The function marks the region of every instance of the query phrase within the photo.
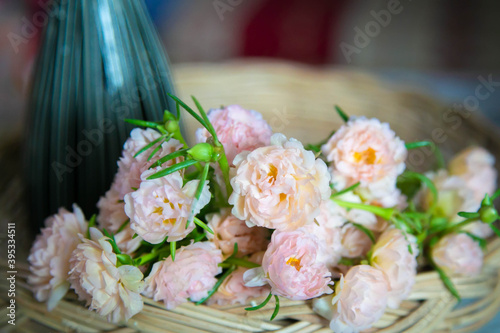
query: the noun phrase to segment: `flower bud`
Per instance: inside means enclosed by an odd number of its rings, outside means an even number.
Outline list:
[[[481,221],[489,224],[494,222],[499,218],[498,213],[496,209],[492,206],[483,206],[479,211]]]
[[[179,130],[179,122],[176,120],[168,120],[165,125],[165,129],[170,133],[174,133]]]
[[[195,145],[195,146],[188,150],[188,152],[195,160],[203,162],[211,162],[214,154],[214,147],[208,143],[200,143]]]

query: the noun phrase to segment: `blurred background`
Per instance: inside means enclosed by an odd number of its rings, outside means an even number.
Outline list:
[[[244,58],[270,58],[301,63],[313,66],[339,66],[360,69],[374,73],[382,79],[392,81],[438,97],[448,104],[463,104],[468,96],[479,94],[486,97],[477,99],[479,108],[495,122],[500,123],[500,19],[500,2],[485,0],[474,1],[442,0],[399,1],[299,0],[147,0],[145,1],[173,64],[192,62],[221,62]],[[37,25],[37,15],[48,0],[0,0],[0,131],[18,128],[22,125],[28,83],[33,62],[38,47],[41,30]]]

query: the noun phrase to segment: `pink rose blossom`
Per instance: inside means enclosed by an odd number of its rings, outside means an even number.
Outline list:
[[[389,286],[384,273],[368,265],[359,265],[351,268],[346,275],[337,285],[334,297],[330,296],[318,299],[313,301],[313,308],[317,313],[326,318],[331,320],[330,327],[333,331],[340,333],[348,333],[359,332],[369,328],[382,317],[387,305],[388,293]]]
[[[234,243],[238,243],[238,255],[243,256],[251,254],[256,252],[265,250],[269,242],[268,237],[271,235],[268,229],[260,227],[249,228],[244,221],[240,220],[230,213],[230,210],[223,209],[220,213],[208,214],[207,217],[208,226],[213,230],[215,235],[207,232],[206,234],[208,239],[214,242],[217,247],[220,248],[224,256],[229,256],[233,254],[234,247]]]
[[[413,235],[407,234],[405,240],[405,235],[398,229],[390,228],[381,235],[372,250],[371,265],[385,273],[389,283],[388,304],[389,308],[397,309],[401,301],[408,297],[415,282],[417,271],[417,263],[416,258],[418,254],[418,248],[416,244],[416,239]],[[408,247],[410,244],[413,253],[410,253]]]
[[[155,263],[150,274],[145,280],[146,288],[143,294],[147,297],[153,298],[156,301],[163,301],[167,309],[172,309],[181,304],[187,302],[188,299],[195,302],[200,300],[207,296],[209,291],[213,288],[218,279],[214,277],[222,272],[222,268],[217,265],[222,262],[222,254],[220,250],[216,248],[214,244],[210,242],[197,242],[185,247],[182,247],[176,252],[175,261],[170,257]]]
[[[97,219],[99,226],[111,232],[116,233],[124,222],[128,220],[124,207],[124,196],[140,186],[142,172],[146,171],[152,164],[160,158],[180,149],[183,147],[178,140],[172,139],[162,144],[160,149],[155,153],[148,162],[148,158],[155,148],[153,147],[134,157],[141,149],[161,136],[160,133],[152,129],[141,129],[137,128],[131,131],[130,136],[125,143],[121,158],[118,162],[118,170],[110,189],[106,192],[105,196],[101,197],[97,205],[99,212]],[[129,254],[134,252],[140,244],[142,238],[131,239],[135,232],[126,226],[124,232],[119,236],[120,240],[118,244],[119,248],[124,252]],[[182,158],[177,158],[164,163],[162,167],[167,167],[173,164],[180,162]]]
[[[30,266],[30,274],[28,278],[28,283],[31,287],[34,293],[35,298],[41,302],[46,301],[50,312],[65,295],[69,288],[69,282],[67,282],[68,273],[70,269],[69,264],[70,255],[80,242],[79,234],[86,232],[88,225],[80,208],[74,203],[72,213],[61,207],[58,213],[50,217],[45,220],[45,228],[43,228],[33,244],[28,259]]]
[[[245,284],[243,277],[248,268],[238,267],[235,271],[228,276],[220,286],[217,291],[207,302],[208,305],[213,304],[223,305],[236,304],[247,304],[250,299],[260,298],[269,294],[270,290],[270,286],[248,287]],[[260,265],[264,254],[264,251],[253,254],[247,260]]]
[[[448,274],[453,274],[467,276],[477,276],[481,271],[483,260],[483,253],[478,243],[466,234],[462,233],[458,234],[450,234],[443,237],[432,249],[432,257],[435,263]]]
[[[118,192],[113,186],[111,189],[107,191],[104,197],[101,197],[97,205],[100,211],[98,218],[100,228],[105,229],[109,232],[113,233],[117,244],[122,253],[131,254],[140,246],[142,239],[141,237],[132,238],[135,233],[131,228],[128,222],[122,229],[122,225],[129,219],[125,213],[124,207],[124,203]],[[118,232],[121,227],[122,231]]]
[[[159,132],[152,129],[142,129],[136,128],[131,131],[129,139],[125,142],[122,156],[118,162],[118,172],[115,177],[114,185],[119,194],[123,198],[128,193],[132,192],[134,188],[139,188],[141,181],[141,174],[145,171],[155,162],[160,158],[178,150],[184,146],[178,140],[172,139],[162,144],[160,149],[154,154],[152,158],[148,161],[149,155],[156,149],[153,147],[135,157],[133,156],[137,153],[144,147],[162,136]],[[164,168],[182,161],[178,158],[166,162],[161,166]]]
[[[247,286],[259,286],[266,282],[270,284],[274,295],[282,296],[292,300],[304,300],[313,298],[325,294],[329,294],[333,290],[328,286],[333,283],[330,278],[331,274],[328,270],[325,264],[318,261],[319,241],[317,237],[300,230],[288,232],[274,232],[271,241],[264,256],[261,268],[256,268],[248,270],[244,275],[244,279]]]
[[[356,258],[361,257],[367,254],[371,247],[372,243],[370,239],[364,232],[360,230],[352,224],[346,224],[342,227],[341,234],[341,242],[342,246],[341,255],[342,257],[351,258]]]
[[[272,132],[271,128],[258,112],[251,110],[246,110],[237,105],[231,105],[221,109],[211,109],[208,114],[208,117],[211,122],[220,141],[223,145],[229,163],[231,164],[235,156],[244,151],[252,151],[257,148],[269,145]],[[206,142],[211,137],[206,129],[201,128],[196,131],[197,142]]]
[[[194,212],[195,216],[210,200],[211,196],[207,180],[199,200],[195,202],[195,193],[200,180],[194,180],[187,182],[183,187],[183,180],[179,171],[160,178],[147,180],[148,177],[159,170],[151,169],[142,174],[142,181],[138,190],[130,193],[125,196],[125,211],[130,220],[130,227],[140,236],[146,241],[155,244],[162,242],[168,236],[168,242],[181,240],[189,234],[195,227],[193,221],[186,229],[187,221],[190,216],[193,205],[197,205]]]
[[[294,230],[309,223],[313,223],[314,218],[318,216],[321,202],[329,198],[331,191],[329,187],[329,175],[325,164],[321,159],[316,159],[313,153],[304,149],[301,143],[293,138],[287,141],[285,136],[281,134],[274,134],[271,140],[271,146],[258,148],[250,153],[246,152],[240,154],[233,160],[236,167],[235,176],[230,180],[234,191],[229,199],[229,203],[234,205],[232,212],[234,216],[247,222],[249,226],[256,225],[283,231],[288,230]]]
[[[473,192],[473,196],[475,201],[480,203],[486,194],[492,195],[496,189],[497,175],[497,171],[495,168],[495,157],[482,147],[471,147],[459,153],[450,163],[449,168],[450,174],[458,176],[464,180],[468,189]]]
[[[377,119],[368,119],[361,117],[359,118],[353,118],[345,125],[340,128],[329,140],[326,144],[322,146],[322,150],[328,161],[332,163],[334,170],[332,182],[337,183],[342,187],[346,187],[359,182],[363,185],[376,182],[385,178],[394,179],[404,171],[407,152],[403,141],[399,139],[391,129],[387,123],[382,123]]]
[[[143,302],[140,294],[144,288],[143,275],[139,268],[128,265],[117,266],[117,258],[107,238],[97,228],[90,228],[91,240],[82,237],[82,242],[77,247],[71,256],[70,263],[71,268],[68,279],[80,300],[85,300],[91,310],[95,310],[99,315],[107,317],[108,321],[116,323],[130,318],[141,311],[143,307]]]
[[[342,245],[341,241],[342,235],[342,231],[341,227],[346,221],[342,215],[345,210],[330,200],[324,200],[320,206],[320,213],[316,219],[317,224],[313,223],[307,225],[299,229],[308,234],[314,235],[319,239],[318,247],[319,245],[317,261],[325,264],[329,268],[335,267],[341,258]]]

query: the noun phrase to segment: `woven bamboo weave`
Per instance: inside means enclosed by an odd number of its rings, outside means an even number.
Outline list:
[[[261,112],[274,130],[307,142],[320,141],[341,124],[332,110],[334,104],[340,105],[349,115],[375,116],[387,122],[405,141],[431,139],[439,128],[447,138],[438,142],[447,157],[470,144],[481,144],[500,158],[500,138],[494,127],[476,114],[454,112],[426,94],[413,92],[408,87],[392,86],[366,74],[339,69],[315,69],[280,63],[254,63],[245,63],[181,65],[174,68],[175,80],[180,97],[185,100],[194,94],[206,108],[235,104]],[[72,292],[51,312],[47,312],[45,304],[39,303],[33,298],[26,281],[28,270],[25,259],[33,237],[28,231],[19,170],[19,137],[8,139],[2,136],[0,148],[0,184],[3,190],[0,196],[0,233],[4,235],[7,222],[15,222],[17,247],[16,326],[9,326],[6,308],[8,283],[4,277],[0,281],[0,331],[5,332],[228,332],[330,332],[327,322],[314,314],[310,302],[282,300],[279,315],[273,322],[268,321],[275,306],[271,303],[258,311],[246,312],[243,306],[210,307],[184,304],[171,311],[164,310],[163,305],[146,298],[143,311],[122,325],[109,324],[105,319],[86,309]],[[396,310],[389,309],[371,331],[382,332],[473,332],[493,318],[500,308],[500,239],[489,241],[485,255],[484,268],[479,276],[472,278],[456,277],[452,279],[463,299],[468,300],[467,305],[459,305],[443,286],[437,274],[433,272],[421,272],[409,298]],[[432,162],[432,157],[423,151],[424,159],[414,159],[409,167],[415,169],[427,168]],[[185,130],[191,137],[197,126],[185,117]],[[444,115],[450,112],[459,118],[451,124]],[[0,240],[2,248],[6,249],[6,241],[3,236]],[[5,262],[0,261],[1,271],[7,271]]]

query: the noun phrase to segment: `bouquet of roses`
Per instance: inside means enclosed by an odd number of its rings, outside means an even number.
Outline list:
[[[71,288],[94,311],[114,322],[126,320],[140,312],[143,306],[142,295],[164,303],[168,310],[188,301],[198,304],[249,304],[248,311],[260,309],[274,297],[275,307],[271,320],[278,314],[280,297],[295,300],[313,299],[314,311],[331,321],[331,329],[342,332],[355,332],[368,328],[380,318],[387,307],[396,308],[410,293],[418,270],[436,270],[447,288],[455,297],[460,298],[449,276],[458,274],[470,276],[480,273],[485,239],[500,232],[493,224],[499,217],[492,202],[500,193],[495,191],[497,175],[493,156],[482,148],[472,147],[457,155],[446,168],[438,149],[430,142],[404,143],[386,123],[362,117],[349,117],[337,106],[336,110],[345,123],[322,143],[305,145],[272,130],[260,114],[234,105],[205,112],[194,97],[197,112],[175,96],[171,96],[177,103],[177,117],[166,111],[162,121],[126,120],[136,126],[125,143],[115,179],[109,190],[98,202],[99,214],[87,220],[76,204],[72,213],[63,208],[49,219],[33,245],[29,259],[31,272],[29,282],[37,299],[46,302],[52,310]],[[408,150],[428,147],[436,153],[437,169],[425,174],[404,170]],[[183,111],[195,118],[202,127],[196,131],[196,145],[188,146],[178,124]]]

